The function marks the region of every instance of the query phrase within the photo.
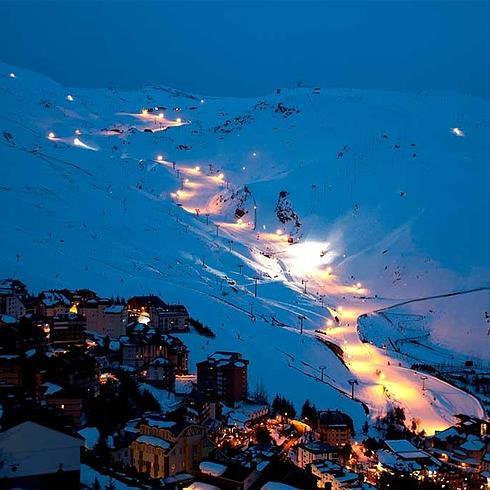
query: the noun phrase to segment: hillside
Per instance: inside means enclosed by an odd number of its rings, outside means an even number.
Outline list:
[[[479,402],[460,391],[433,380],[433,393],[445,392],[438,404],[415,401],[413,374],[393,369],[393,382],[406,388],[408,395],[394,400],[376,389],[383,384],[372,374],[386,359],[374,347],[367,357],[355,333],[356,315],[410,299],[462,288],[489,286],[490,230],[484,226],[488,206],[489,102],[469,97],[445,94],[403,94],[348,90],[294,89],[255,99],[223,99],[197,96],[162,87],[147,87],[138,91],[68,89],[41,76],[0,64],[0,204],[3,210],[0,275],[18,277],[36,288],[91,287],[102,294],[126,296],[153,291],[169,301],[186,303],[194,317],[209,325],[218,335],[214,341],[193,334],[186,336],[194,363],[216,349],[238,350],[251,360],[251,386],[262,380],[271,396],[280,391],[299,406],[306,397],[322,408],[342,408],[351,414],[359,428],[366,415],[360,402],[349,399],[349,379],[359,378],[359,395],[375,416],[393,401],[401,403],[430,430],[450,421],[456,411],[481,414]],[[344,363],[314,338],[313,331],[327,327],[336,316],[340,323],[327,337],[345,347]],[[327,383],[320,384],[320,367],[326,365]],[[299,323],[304,322],[305,334],[299,335]],[[462,127],[463,137],[450,130]]]

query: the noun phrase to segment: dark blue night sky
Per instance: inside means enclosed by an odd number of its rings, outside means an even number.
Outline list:
[[[299,2],[155,2],[4,2],[0,1],[1,43],[0,60],[40,72],[70,86],[103,86],[138,87],[151,82],[200,93],[226,95],[255,95],[269,92],[278,86],[291,86],[300,80],[309,85],[373,88],[408,91],[430,89],[460,91],[489,97],[490,93],[490,64],[487,59],[490,48],[490,2],[392,2],[388,3],[366,2],[321,3]]]

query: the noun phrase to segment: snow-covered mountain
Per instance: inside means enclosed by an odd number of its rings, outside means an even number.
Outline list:
[[[366,416],[361,402],[350,399],[349,380],[358,379],[357,397],[368,405],[371,417],[380,414],[389,403],[400,403],[430,431],[451,422],[454,412],[483,413],[476,399],[431,377],[428,388],[437,401],[421,400],[413,373],[402,365],[394,367],[386,353],[357,339],[356,316],[410,299],[490,285],[490,231],[487,225],[490,135],[489,101],[455,94],[412,94],[309,88],[285,90],[257,99],[234,99],[197,96],[162,87],[149,87],[136,91],[68,89],[44,77],[0,63],[0,203],[2,210],[0,275],[18,277],[35,288],[90,287],[105,295],[160,294],[165,300],[186,303],[192,315],[210,326],[218,336],[213,341],[190,333],[184,340],[190,346],[193,363],[216,349],[238,350],[250,359],[251,388],[261,380],[271,396],[279,391],[299,405],[308,397],[319,407],[348,410],[359,428]],[[314,337],[317,329],[326,331],[322,337],[343,347],[343,360]]]

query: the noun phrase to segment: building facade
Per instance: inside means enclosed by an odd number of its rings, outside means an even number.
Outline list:
[[[207,456],[206,445],[206,432],[203,427],[192,424],[183,424],[169,421],[147,420],[140,425],[140,436],[130,444],[131,466],[139,473],[143,473],[152,478],[164,478],[183,471],[192,471],[202,459]]]
[[[237,402],[246,399],[248,386],[247,372],[249,361],[242,358],[240,353],[232,352],[218,351],[211,355],[204,361],[197,363],[197,385],[198,391],[205,395],[217,397],[229,405],[233,405]]]

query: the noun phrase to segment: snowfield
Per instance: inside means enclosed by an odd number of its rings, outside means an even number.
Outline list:
[[[404,361],[393,361],[384,350],[360,341],[356,329],[357,316],[412,299],[490,285],[490,230],[485,225],[489,199],[486,187],[490,172],[486,163],[490,148],[489,101],[452,94],[405,94],[355,90],[298,88],[255,99],[239,99],[195,96],[159,86],[134,91],[67,89],[40,75],[0,64],[0,204],[3,210],[0,275],[20,278],[35,289],[88,287],[111,297],[153,292],[169,302],[180,302],[217,334],[214,340],[191,333],[182,337],[191,350],[192,365],[217,349],[237,350],[250,360],[250,390],[262,381],[271,397],[278,392],[292,399],[298,408],[307,397],[321,409],[337,408],[350,413],[358,429],[366,419],[365,405],[373,418],[393,403],[400,403],[429,432],[448,425],[456,412],[484,415],[477,399],[432,377],[426,382],[432,396],[420,396],[420,382]],[[447,332],[454,332],[451,313],[441,301],[431,334],[435,344],[465,356],[488,356],[488,336],[483,337],[478,351],[461,345],[462,336],[446,342]],[[488,295],[464,305],[476,317],[489,310]],[[315,329],[325,332],[319,336],[342,347],[337,354],[316,339]],[[461,316],[465,332],[472,332],[472,316]],[[352,378],[357,380],[355,399],[350,398]],[[462,129],[464,137],[453,133],[454,126]],[[392,328],[383,324],[380,338]]]
[[[361,336],[373,342],[379,347],[386,346],[422,362],[430,364],[441,363],[461,364],[468,360],[488,365],[490,358],[488,338],[490,330],[490,288],[465,293],[412,301],[402,305],[389,307],[359,318],[359,329]]]

